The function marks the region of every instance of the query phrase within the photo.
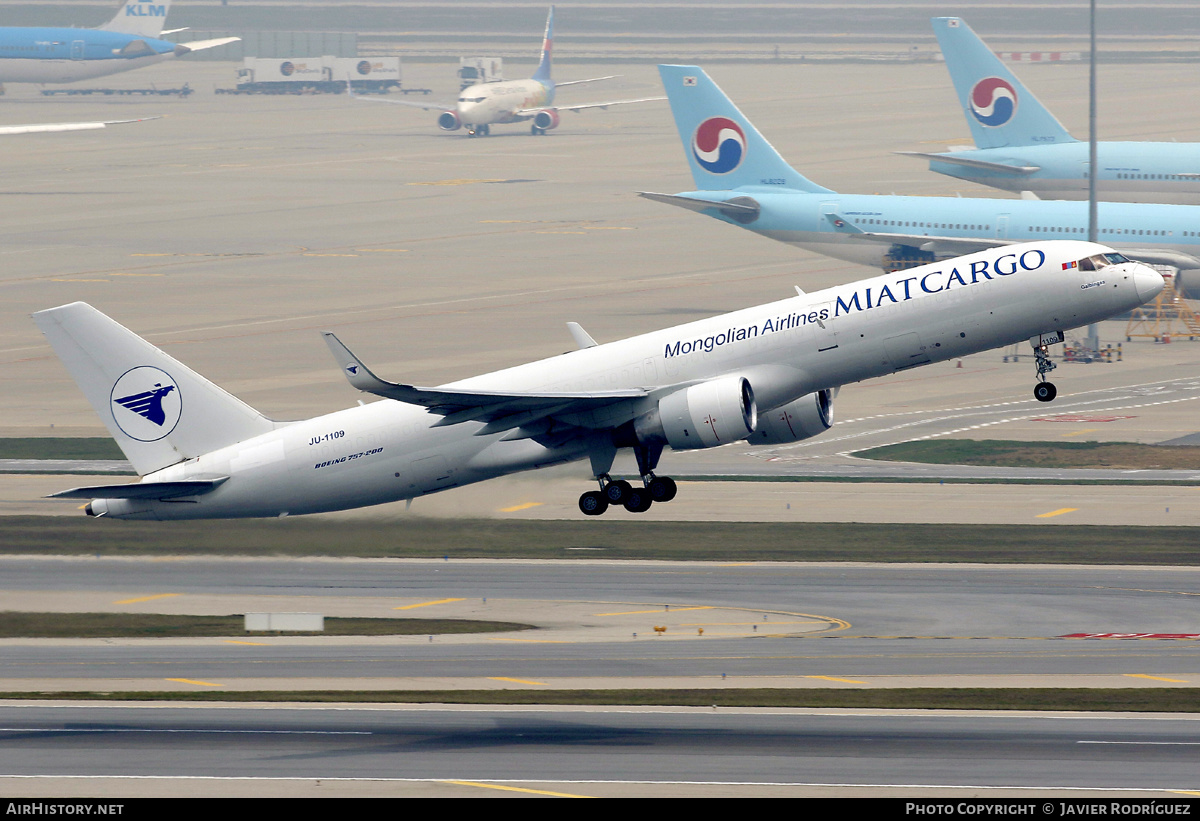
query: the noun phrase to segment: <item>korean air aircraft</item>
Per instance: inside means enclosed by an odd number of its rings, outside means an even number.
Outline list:
[[[933,18],[933,26],[977,149],[941,153],[897,152],[929,160],[932,171],[1006,191],[1030,191],[1044,198],[1086,200],[1088,196],[1089,143],[1075,139],[960,18]],[[1200,142],[1098,142],[1098,195],[1108,201],[1200,204]]]
[[[97,29],[22,27],[0,27],[0,82],[65,83],[119,73],[239,40],[235,37],[193,42],[183,45],[160,39],[171,0],[128,0],[109,23]]]
[[[1053,366],[1045,351],[1064,331],[1132,309],[1157,295],[1165,285],[1162,275],[1101,245],[1072,240],[1013,245],[783,300],[601,345],[574,323],[570,325],[579,350],[438,387],[417,387],[379,379],[330,332],[324,338],[351,386],[382,400],[300,422],[273,422],[95,309],[79,302],[36,313],[33,318],[143,480],[139,483],[76,488],[54,496],[90,500],[85,511],[92,516],[144,519],[270,517],[346,509],[407,499],[519,471],[587,458],[600,487],[579,497],[581,512],[595,516],[616,503],[635,513],[676,497],[676,482],[655,472],[663,451],[709,448],[742,440],[754,445],[778,445],[818,435],[833,425],[833,399],[841,385],[1026,340],[1033,345],[1039,380],[1034,396],[1050,402],[1057,389],[1043,377]],[[617,449],[632,448],[641,476],[640,487],[609,476]]]
[[[355,97],[349,78],[346,82],[351,95],[360,100],[395,104],[430,110],[443,110],[436,122],[443,131],[455,131],[465,127],[468,137],[490,135],[490,125],[531,121],[530,131],[532,135],[540,135],[559,126],[559,113],[563,108],[573,111],[660,100],[665,98],[658,97],[584,104],[558,107],[554,105],[556,88],[613,79],[613,76],[557,83],[551,78],[554,9],[552,5],[548,16],[539,65],[531,79],[478,84],[463,89],[456,103],[422,102],[376,97]]]
[[[659,66],[677,128],[698,190],[672,195],[642,192],[643,197],[697,211],[739,227],[831,257],[894,270],[985,248],[1032,240],[1087,238],[1087,202],[839,194],[812,182],[788,165],[712,80],[698,66]],[[1099,203],[1100,240],[1141,261],[1183,268],[1200,268],[1200,206],[1117,203]]]

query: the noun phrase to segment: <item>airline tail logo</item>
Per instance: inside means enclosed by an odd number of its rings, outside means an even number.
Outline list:
[[[739,167],[745,156],[746,150],[746,139],[742,128],[733,120],[723,117],[711,117],[700,123],[693,135],[691,148],[698,164],[705,170],[713,174],[727,174]]]
[[[125,434],[138,441],[150,442],[162,439],[173,431],[179,420],[182,408],[181,397],[175,382],[165,371],[151,366],[141,366],[130,370],[121,376],[114,385],[111,393],[112,413],[118,426]]]
[[[997,77],[987,77],[977,82],[972,89],[969,97],[971,114],[985,127],[997,127],[1006,124],[1013,118],[1017,108],[1017,94],[1013,86],[1005,80]]]

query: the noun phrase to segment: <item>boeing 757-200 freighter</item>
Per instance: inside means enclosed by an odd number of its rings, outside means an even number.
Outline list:
[[[540,135],[559,126],[559,110],[565,109],[573,111],[660,100],[665,98],[657,97],[563,106],[554,106],[555,88],[612,79],[612,76],[557,83],[551,78],[554,6],[549,12],[539,66],[530,79],[476,84],[463,89],[455,103],[419,102],[376,97],[355,97],[361,100],[390,103],[429,110],[443,110],[436,123],[444,131],[454,131],[465,127],[468,136],[488,136],[491,125],[531,121],[531,135]],[[354,97],[351,81],[347,79],[348,90]]]
[[[97,29],[34,27],[0,27],[0,82],[64,83],[119,73],[239,40],[231,37],[179,44],[160,39],[171,0],[128,0],[109,23]]]
[[[1086,239],[1088,232],[1088,208],[1085,202],[841,194],[813,183],[788,165],[704,71],[696,66],[663,66],[659,68],[697,190],[673,195],[643,192],[642,196],[702,213],[765,236],[832,257],[893,270],[987,248],[1040,239]],[[1099,207],[1099,240],[1140,261],[1188,269],[1200,268],[1200,206],[1100,202]]]
[[[1089,192],[1089,143],[1075,139],[960,18],[933,18],[933,26],[976,147],[942,153],[897,152],[929,160],[931,171],[1011,192],[1028,191],[1047,199],[1086,200]],[[1097,196],[1108,201],[1200,204],[1200,142],[1118,142],[1100,141],[1098,145]]]
[[[587,458],[600,487],[580,496],[579,509],[594,516],[616,503],[635,513],[675,497],[676,483],[655,472],[664,449],[705,449],[746,439],[752,445],[778,445],[818,435],[831,426],[833,395],[848,383],[1027,340],[1033,345],[1039,378],[1035,398],[1050,402],[1057,391],[1043,376],[1053,367],[1045,350],[1068,330],[1132,309],[1161,292],[1162,275],[1101,245],[1073,240],[1016,245],[815,292],[601,345],[575,324],[571,329],[580,350],[430,389],[389,382],[376,376],[330,332],[325,339],[351,386],[384,400],[299,422],[281,423],[268,419],[87,304],[75,303],[39,312],[33,318],[143,480],[138,483],[77,488],[55,496],[89,500],[88,515],[140,519],[268,517],[339,510],[407,499],[523,470]],[[640,487],[608,475],[618,448],[632,448],[642,480]]]

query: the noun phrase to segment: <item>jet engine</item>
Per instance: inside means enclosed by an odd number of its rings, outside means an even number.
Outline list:
[[[829,429],[833,422],[832,404],[834,392],[828,389],[803,396],[785,405],[759,415],[754,431],[746,440],[753,445],[771,445],[795,442],[815,436]]]
[[[553,109],[545,109],[540,111],[534,116],[532,125],[541,131],[547,131],[556,128],[559,124],[560,119],[557,111]]]
[[[457,112],[453,111],[447,111],[438,116],[437,123],[439,128],[445,131],[454,131],[459,129],[462,125],[461,121],[458,116]]]
[[[676,391],[660,400],[657,408],[634,421],[634,431],[638,440],[645,444],[664,441],[676,450],[709,448],[744,439],[756,429],[757,411],[753,391],[747,379],[739,376],[730,376],[716,379]]]

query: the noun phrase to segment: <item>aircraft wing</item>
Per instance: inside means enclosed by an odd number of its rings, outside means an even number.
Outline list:
[[[894,154],[914,157],[981,170],[1020,175],[1028,175],[1040,170],[1040,166],[1022,165],[988,161],[964,157],[958,157],[948,154],[905,151],[899,151]]]
[[[586,109],[599,108],[607,108],[612,106],[653,101],[659,101],[667,99],[666,97],[645,98],[574,105],[557,105],[552,107],[558,110],[568,110],[576,112]],[[513,113],[519,116],[532,116],[546,109],[542,108],[520,109]]]
[[[322,335],[351,385],[361,391],[410,404],[422,406],[443,417],[438,426],[450,425],[468,421],[483,421],[488,424],[475,435],[484,435],[528,426],[551,417],[566,420],[568,425],[592,426],[586,423],[580,424],[579,415],[591,414],[617,404],[647,398],[652,392],[640,388],[605,391],[575,392],[501,392],[469,390],[450,388],[427,388],[388,382],[377,377],[332,333],[326,332]],[[596,420],[595,427],[610,426],[601,417]]]
[[[242,38],[234,36],[234,37],[217,38],[208,40],[194,41],[178,44],[176,47],[178,54],[178,49],[183,49],[184,54],[195,51],[205,50],[241,40]]]
[[[68,123],[56,123],[0,126],[0,135],[10,135],[34,133],[57,132],[101,129],[112,125],[140,122],[162,118],[159,116],[154,116],[135,119],[106,121]]]
[[[111,499],[156,500],[199,495],[211,492],[226,481],[229,477],[218,477],[211,479],[204,479],[161,482],[148,482],[80,487],[51,494],[47,498],[88,499],[104,498]]]
[[[621,75],[610,75],[602,77],[562,82],[555,81],[554,85],[556,88],[561,87],[575,85],[584,84],[612,79],[619,77]]]
[[[454,111],[457,106],[457,102],[434,102],[426,101],[422,102],[374,96],[362,96],[354,93],[351,80],[347,77],[347,92],[349,96],[356,100],[392,104],[427,110]]]
[[[956,237],[937,235],[894,232],[875,232],[862,229],[850,219],[838,214],[828,213],[824,215],[836,232],[845,235],[854,240],[907,245],[929,252],[958,255],[989,248],[1015,244],[1025,241],[991,237]]]

